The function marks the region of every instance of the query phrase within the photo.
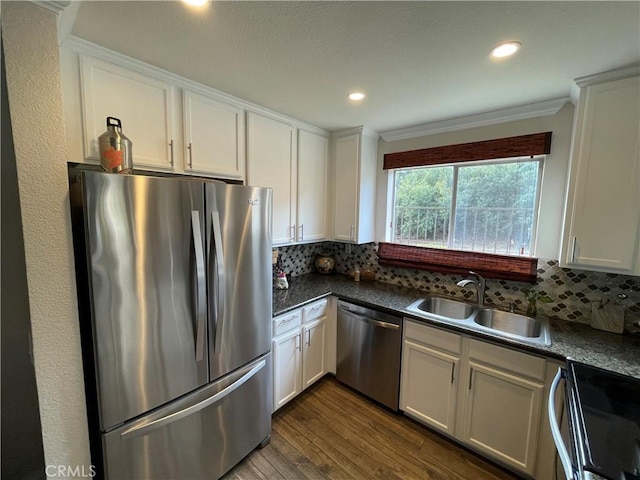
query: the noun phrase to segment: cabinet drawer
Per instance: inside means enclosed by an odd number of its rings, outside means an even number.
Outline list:
[[[328,306],[328,299],[324,299],[317,302],[315,302],[303,308],[303,323],[305,323],[315,319],[326,315]]]
[[[520,374],[533,379],[544,381],[545,373],[545,359],[525,353],[516,351],[480,341],[471,338],[469,354],[470,359],[477,360],[486,364],[496,366],[509,371]]]
[[[440,350],[458,354],[461,352],[461,336],[457,334],[446,331],[408,320],[405,320],[404,331],[405,338],[419,342],[425,345],[432,346]]]
[[[301,321],[302,316],[301,314],[301,310],[297,310],[279,316],[273,319],[273,336],[275,337],[280,334],[295,328],[299,328],[302,322]]]

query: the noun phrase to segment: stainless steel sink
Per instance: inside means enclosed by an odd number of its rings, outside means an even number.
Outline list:
[[[542,330],[542,324],[537,318],[533,318],[514,313],[491,309],[481,309],[474,318],[475,323],[485,327],[514,335],[531,338],[539,337]]]
[[[426,313],[452,320],[466,320],[471,316],[475,309],[473,305],[450,299],[433,296],[418,301],[409,306],[408,310],[418,313]]]
[[[515,313],[498,310],[438,296],[430,296],[413,302],[406,310],[417,316],[432,320],[448,323],[475,331],[500,337],[509,338],[520,342],[544,346],[551,345],[550,330],[548,320],[540,317],[533,318]]]

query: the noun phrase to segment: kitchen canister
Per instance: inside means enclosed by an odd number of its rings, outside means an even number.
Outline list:
[[[132,173],[133,168],[132,163],[132,143],[122,132],[122,125],[120,119],[113,117],[107,117],[106,121],[107,131],[101,135],[98,140],[100,153],[101,165],[106,172],[113,173]]]
[[[333,255],[329,253],[321,253],[316,255],[314,264],[317,272],[325,274],[329,274],[333,272],[335,265],[335,259]]]

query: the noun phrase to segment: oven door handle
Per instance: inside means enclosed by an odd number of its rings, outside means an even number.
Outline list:
[[[563,440],[560,429],[555,407],[556,401],[557,391],[561,380],[564,379],[564,373],[562,368],[559,368],[552,382],[549,395],[548,406],[548,413],[552,436],[562,464],[565,474],[567,480],[573,480],[573,471],[569,454]]]

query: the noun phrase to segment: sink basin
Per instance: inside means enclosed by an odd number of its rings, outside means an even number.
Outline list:
[[[448,298],[433,296],[428,297],[417,300],[407,307],[408,311],[418,316],[438,322],[442,322],[494,336],[508,338],[520,342],[544,346],[551,345],[551,338],[548,320],[540,317],[534,318],[518,314],[480,306]]]
[[[409,310],[416,311],[416,313],[426,313],[454,320],[465,320],[469,318],[476,308],[472,305],[454,300],[453,300],[435,296],[420,300],[408,307]]]
[[[540,319],[529,317],[514,313],[491,309],[480,309],[474,319],[474,322],[484,327],[520,337],[534,338],[541,337],[543,330],[543,324]]]

